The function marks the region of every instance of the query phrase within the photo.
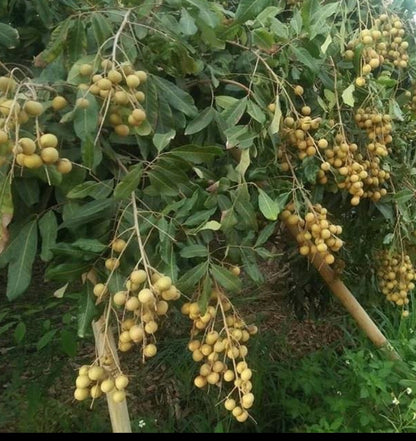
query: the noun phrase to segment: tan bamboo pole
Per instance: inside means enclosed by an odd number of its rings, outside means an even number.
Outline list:
[[[113,364],[109,366],[110,370],[113,371],[117,370],[117,366],[119,363],[116,346],[113,335],[109,328],[105,332],[105,318],[103,315],[100,319],[92,323],[96,346],[99,358],[108,357],[113,360]],[[111,392],[107,394],[107,399],[108,407],[113,433],[132,433],[126,398],[120,403],[113,402],[112,395],[115,392]]]
[[[334,295],[342,304],[355,320],[360,328],[364,331],[367,336],[374,344],[378,348],[385,350],[390,359],[400,359],[400,357],[377,326],[351,292],[339,278],[335,271],[325,262],[320,254],[318,253],[312,256],[308,256],[308,260],[318,271]],[[289,225],[285,223],[286,226],[295,238],[300,231],[296,225]]]

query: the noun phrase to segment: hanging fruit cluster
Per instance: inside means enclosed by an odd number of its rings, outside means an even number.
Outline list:
[[[409,302],[409,294],[415,287],[414,281],[416,277],[416,273],[409,256],[406,254],[395,252],[392,253],[383,249],[377,256],[378,267],[377,272],[378,282],[381,292],[385,295],[387,300],[395,303],[399,306],[407,305]]]
[[[180,293],[172,283],[171,279],[153,269],[140,269],[136,266],[129,275],[125,283],[125,289],[112,294],[112,300],[115,306],[122,312],[121,329],[119,334],[118,349],[122,352],[126,352],[133,348],[134,344],[141,345],[143,359],[153,357],[157,352],[155,333],[158,329],[160,317],[166,315],[169,307],[168,302],[179,299]],[[106,259],[105,266],[111,275],[120,266],[120,258],[127,245],[123,239],[117,238],[111,244],[112,252],[121,256]],[[96,283],[93,289],[94,294],[100,301],[108,292],[108,283]]]
[[[354,51],[358,51],[362,46],[360,74],[356,81],[357,86],[362,87],[366,82],[365,77],[381,66],[386,62],[390,62],[396,67],[404,69],[407,68],[409,57],[407,51],[409,44],[405,39],[405,32],[402,21],[395,15],[383,14],[373,22],[373,26],[369,29],[364,29],[360,32],[359,37],[349,43],[348,48],[344,55],[347,60],[353,60],[355,55]]]
[[[127,376],[117,371],[113,372],[106,366],[101,366],[95,363],[91,366],[87,366],[85,365],[80,367],[75,383],[74,398],[78,401],[84,401],[90,397],[94,400],[100,397],[104,394],[111,394],[111,397],[114,402],[119,403],[123,401],[126,397],[125,388],[128,386],[129,380]]]
[[[287,205],[285,210],[281,213],[281,218],[287,225],[297,227],[298,233],[296,237],[299,247],[299,253],[304,256],[309,256],[312,258],[318,253],[328,265],[332,265],[335,261],[334,253],[338,252],[343,245],[343,241],[338,237],[342,232],[342,227],[331,223],[327,218],[328,210],[319,204],[313,205],[303,219],[294,212],[294,203]]]
[[[55,165],[57,171],[63,174],[69,173],[72,169],[72,164],[67,158],[60,158],[58,147],[58,138],[52,133],[41,133],[35,120],[43,114],[45,106],[33,98],[34,91],[26,86],[23,82],[20,86],[17,94],[18,83],[10,76],[1,76],[0,81],[0,165],[5,163],[9,155],[13,153],[16,163],[20,166],[29,169],[36,169],[46,165]],[[27,131],[35,132],[33,137],[19,137],[20,126],[27,124]],[[65,98],[56,96],[52,102],[53,109],[58,107],[63,108]]]
[[[80,83],[79,88],[105,100],[109,105],[106,115],[106,121],[113,129],[116,134],[123,137],[129,135],[130,129],[141,125],[146,118],[146,114],[141,105],[145,99],[145,94],[141,91],[137,90],[139,86],[146,82],[147,78],[147,74],[142,70],[135,71],[131,64],[120,64],[112,62],[111,60],[106,59],[101,62],[102,72],[94,72],[94,65],[86,63],[80,66],[79,71],[81,76],[89,79],[89,83]],[[86,108],[90,105],[86,97],[78,99],[76,105],[82,108]]]
[[[195,387],[202,388],[208,385],[230,390],[224,400],[224,407],[240,422],[246,421],[249,416],[248,410],[254,404],[254,396],[252,392],[252,372],[245,359],[248,353],[247,342],[251,335],[257,334],[257,328],[253,326],[247,326],[237,313],[225,293],[215,288],[211,294],[210,301],[205,311],[201,311],[198,302],[189,302],[184,304],[181,309],[182,313],[190,318],[193,322],[191,337],[188,348],[192,353],[193,360],[198,363],[202,363],[199,370],[199,375],[194,378]]]
[[[314,141],[313,132],[319,128],[321,122],[321,118],[311,118],[311,108],[305,105],[301,109],[301,117],[295,119],[293,116],[287,116],[284,120],[284,125],[282,131],[282,136],[285,140],[288,147],[296,148],[298,158],[302,160],[308,156],[314,156],[317,152],[320,143],[321,143],[327,140],[322,140]],[[281,165],[283,171],[287,171],[290,167],[284,160]]]

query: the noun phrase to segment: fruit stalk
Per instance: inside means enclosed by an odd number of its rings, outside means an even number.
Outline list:
[[[398,360],[400,357],[377,326],[351,292],[339,278],[329,265],[327,265],[320,254],[316,254],[308,256],[309,261],[318,271],[332,292],[356,321],[358,325],[377,348],[385,350],[388,357],[393,360]],[[285,224],[295,239],[299,231],[299,227]]]
[[[109,356],[113,361],[113,365],[110,366],[111,370],[115,369],[119,362],[114,338],[110,329],[105,327],[105,317],[103,316],[98,320],[93,322],[92,325],[95,341],[96,349],[97,350],[99,359],[103,359]],[[132,433],[126,398],[120,403],[114,402],[112,398],[114,391],[106,394],[107,398],[108,407],[113,433]]]

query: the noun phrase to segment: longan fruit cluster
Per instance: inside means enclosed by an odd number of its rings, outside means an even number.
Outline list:
[[[282,135],[289,147],[294,147],[297,151],[298,158],[302,160],[308,156],[313,156],[317,153],[318,145],[321,141],[315,141],[312,132],[318,129],[321,123],[321,118],[311,118],[311,108],[305,105],[301,109],[302,116],[296,119],[290,115],[286,117],[283,122],[284,126],[283,125]],[[281,165],[283,171],[287,171],[289,169],[289,165],[284,160]]]
[[[358,108],[354,117],[358,127],[365,130],[370,141],[370,142],[367,146],[368,151],[372,154],[381,157],[387,156],[389,152],[387,145],[394,141],[391,135],[392,129],[391,116],[388,114],[381,114],[370,108],[362,109],[364,108]]]
[[[105,100],[110,100],[110,105],[109,110],[106,116],[106,121],[113,129],[117,135],[124,137],[129,135],[130,129],[141,125],[146,118],[146,114],[141,105],[145,99],[145,94],[137,88],[147,81],[147,74],[141,70],[135,71],[131,64],[118,64],[106,59],[101,62],[102,71],[100,73],[96,72],[91,64],[82,64],[79,69],[81,75],[90,80],[90,84],[84,83],[80,84],[79,88],[86,90],[96,96],[100,97]],[[77,107],[86,108],[89,106],[89,101],[85,98],[79,98],[76,103]]]
[[[234,310],[230,301],[222,291],[214,289],[211,294],[210,302],[205,312],[201,310],[197,302],[188,302],[182,305],[181,312],[193,321],[193,327],[188,348],[192,353],[192,357],[194,361],[201,364],[198,375],[194,378],[194,385],[199,388],[203,388],[208,385],[215,386],[225,389],[226,385],[232,386],[224,401],[224,407],[240,422],[246,421],[250,415],[248,411],[254,403],[254,396],[252,392],[252,372],[245,359],[248,353],[247,343],[251,335],[257,334],[257,327],[253,325],[247,326]]]
[[[385,295],[387,300],[395,303],[399,306],[407,305],[409,301],[408,295],[415,287],[414,281],[416,277],[416,273],[409,256],[405,254],[395,252],[391,253],[387,251],[380,251],[377,256],[378,268],[377,272],[378,282],[381,292]]]
[[[402,69],[407,68],[409,57],[407,51],[409,43],[404,40],[405,34],[401,20],[395,15],[390,16],[385,13],[375,20],[371,29],[362,29],[358,38],[350,42],[344,55],[347,60],[352,60],[354,57],[354,50],[359,45],[363,46],[362,54],[361,75],[356,80],[356,84],[360,87],[364,86],[366,82],[365,77],[378,68],[386,62],[391,62],[394,66]]]
[[[125,390],[129,383],[129,380],[127,376],[119,372],[114,373],[110,371],[107,366],[101,366],[95,363],[91,366],[84,365],[80,367],[75,383],[74,398],[78,401],[83,401],[90,397],[95,400],[105,394],[111,394],[111,397],[114,402],[119,403],[125,399],[126,395]]]
[[[334,145],[325,149],[324,154],[326,160],[322,162],[318,176],[318,182],[325,185],[328,181],[328,172],[334,173],[336,180],[336,184],[339,189],[346,190],[350,193],[352,197],[350,201],[351,205],[355,206],[359,204],[362,198],[369,198],[376,202],[383,196],[387,194],[387,190],[381,187],[390,176],[388,172],[384,171],[381,167],[381,163],[380,158],[376,156],[376,151],[371,145],[381,144],[376,140],[370,144],[368,151],[370,159],[365,159],[359,151],[357,144],[348,142],[340,132],[334,137]]]
[[[148,272],[143,269],[135,268],[129,275],[125,284],[125,289],[112,294],[112,301],[115,306],[123,310],[123,318],[119,335],[118,348],[121,352],[126,352],[133,348],[134,344],[141,345],[143,360],[155,356],[157,351],[155,334],[159,327],[159,319],[166,314],[169,308],[169,301],[180,299],[180,292],[172,283],[171,278],[153,270]],[[117,238],[110,244],[113,254],[122,254],[128,244],[122,239]],[[107,258],[105,262],[106,269],[111,272],[115,271],[120,266],[120,256]],[[100,299],[109,293],[108,288],[105,283],[96,283],[93,290],[94,295]]]
[[[44,104],[36,100],[26,92],[21,91],[16,95],[17,83],[13,77],[9,76],[0,76],[0,166],[5,163],[10,154],[14,154],[15,162],[21,166],[30,169],[36,169],[46,165],[55,165],[57,171],[63,174],[69,173],[72,169],[72,164],[68,159],[59,157],[58,146],[58,140],[56,136],[50,133],[38,134],[35,139],[28,137],[18,137],[20,125],[28,123],[31,119],[36,118],[42,115],[45,109]],[[52,107],[55,111],[58,108],[63,108],[66,101],[64,97],[56,96],[52,101]]]
[[[319,204],[313,205],[303,218],[294,213],[294,204],[289,204],[281,214],[281,220],[291,226],[297,226],[299,232],[296,237],[299,247],[299,253],[304,256],[309,256],[312,258],[318,253],[328,265],[332,265],[335,261],[334,253],[338,252],[343,247],[343,241],[338,237],[342,232],[342,226],[333,224],[327,218],[328,210]]]
[[[63,174],[69,173],[72,169],[72,162],[68,159],[59,157],[58,144],[58,138],[53,134],[47,133],[42,135],[36,140],[26,137],[18,139],[13,149],[16,156],[16,163],[21,166],[30,169],[36,169],[41,167],[44,165],[55,165],[57,171]]]

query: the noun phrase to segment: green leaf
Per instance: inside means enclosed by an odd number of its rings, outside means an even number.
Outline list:
[[[84,22],[82,18],[79,18],[74,21],[74,23],[69,30],[68,35],[68,42],[67,46],[69,57],[69,61],[72,63],[81,57],[85,52],[87,44],[86,31],[85,33]]]
[[[46,269],[45,276],[45,280],[52,280],[60,282],[66,282],[75,280],[79,278],[83,273],[88,272],[91,268],[91,264],[80,261],[75,263],[64,263],[51,265]]]
[[[113,34],[112,27],[110,23],[106,17],[102,13],[96,12],[91,15],[91,24],[93,33],[98,47],[99,47]]]
[[[226,121],[228,126],[233,126],[237,124],[243,115],[246,109],[247,105],[247,97],[244,97],[233,104],[221,113],[221,117]]]
[[[404,189],[399,191],[394,194],[394,200],[399,204],[405,204],[409,201],[415,198],[415,192],[412,190],[408,189]]]
[[[130,170],[117,185],[114,191],[114,199],[122,199],[129,198],[132,192],[136,190],[141,181],[143,170],[142,163],[137,163],[139,164],[134,165]]]
[[[254,251],[247,249],[241,249],[241,254],[243,266],[244,270],[253,281],[258,284],[264,283],[264,278],[261,272],[257,263],[257,259]]]
[[[342,94],[342,98],[344,103],[351,107],[354,107],[355,100],[354,97],[355,86],[356,85],[352,84],[346,88],[343,92]]]
[[[17,344],[21,343],[23,340],[25,336],[26,332],[26,326],[24,322],[19,322],[16,327],[14,333],[14,338]]]
[[[46,47],[35,59],[35,64],[42,67],[45,65],[50,63],[56,59],[60,55],[63,50],[67,37],[70,26],[72,26],[72,22],[70,17],[59,24],[53,31],[50,36],[49,42]]]
[[[19,34],[17,30],[9,25],[8,25],[4,23],[0,23],[0,45],[1,45],[9,49],[13,49],[14,48],[18,45],[19,41]]]
[[[219,17],[210,9],[211,3],[204,0],[186,0],[186,2],[193,6],[197,8],[199,12],[199,17],[203,23],[207,25],[211,28],[215,28],[219,23]]]
[[[261,124],[263,124],[266,120],[266,115],[258,105],[251,100],[247,102],[247,113],[254,119]]]
[[[258,236],[255,244],[254,247],[258,247],[266,243],[267,241],[275,231],[276,227],[276,221],[265,226],[261,231]]]
[[[253,40],[253,44],[258,47],[265,50],[269,50],[273,45],[275,43],[273,34],[268,31],[267,29],[263,28],[259,28],[254,30],[252,34]]]
[[[102,152],[99,146],[94,144],[92,138],[87,135],[88,137],[82,141],[81,146],[81,151],[82,161],[85,166],[90,169],[94,171],[97,166],[101,163],[102,157]]]
[[[9,300],[14,300],[26,291],[30,283],[32,274],[32,267],[36,254],[38,237],[37,220],[32,220],[21,228],[17,238],[13,245],[8,270],[7,289],[6,293]]]
[[[198,305],[202,315],[206,314],[205,313],[211,297],[212,291],[212,283],[211,278],[207,275],[206,275],[202,284],[202,288],[200,296],[198,298]]]
[[[61,332],[60,339],[61,347],[64,353],[68,355],[69,357],[73,357],[76,355],[77,351],[77,343],[76,334],[73,332],[66,329],[63,329]]]
[[[39,230],[41,237],[41,250],[40,257],[45,263],[51,260],[53,256],[51,249],[55,246],[56,242],[58,225],[55,213],[50,209],[47,213],[40,218],[39,223]]]
[[[97,200],[106,198],[112,193],[113,189],[114,179],[108,179],[110,180],[96,181],[87,181],[77,185],[70,190],[67,194],[66,197],[70,199],[82,199],[86,197],[91,197]]]
[[[181,258],[182,257],[187,259],[191,258],[198,257],[204,257],[208,256],[208,249],[203,245],[190,245],[185,247],[180,251]]]
[[[195,25],[195,21],[185,8],[181,8],[181,17],[179,21],[180,29],[181,27],[181,32],[185,35],[189,36],[190,35],[194,35],[198,30],[197,26]]]
[[[209,125],[212,121],[215,115],[215,111],[212,107],[208,107],[202,111],[197,117],[190,121],[185,130],[185,135],[191,135],[197,133],[201,131]]]
[[[258,200],[259,208],[265,218],[272,221],[276,220],[280,212],[280,208],[277,202],[276,202],[264,191],[258,187],[259,196]]]
[[[96,135],[98,126],[98,117],[99,111],[98,104],[95,97],[91,93],[81,90],[79,90],[77,94],[77,99],[84,98],[88,100],[89,104],[87,108],[81,108],[78,106],[74,111],[74,130],[77,136],[84,142],[88,139],[94,139]]]
[[[37,341],[36,346],[37,351],[39,351],[48,345],[53,339],[58,330],[59,329],[53,329],[48,331]]]
[[[197,110],[194,104],[192,97],[182,89],[177,86],[171,82],[163,78],[159,77],[153,76],[153,79],[156,85],[159,90],[159,94],[164,97],[170,106],[178,110],[188,116],[192,117],[197,114]]]
[[[211,274],[216,281],[225,289],[230,292],[235,292],[240,291],[242,287],[242,283],[240,279],[236,276],[234,276],[231,272],[224,268],[220,266],[215,264],[211,264],[210,269]]]
[[[97,239],[80,238],[76,240],[76,241],[72,243],[72,247],[77,248],[84,251],[98,254],[104,251],[107,247],[107,245],[102,243]]]
[[[255,19],[266,7],[273,5],[273,1],[267,0],[240,0],[235,14],[235,22],[243,23],[249,20]]]
[[[224,151],[220,147],[214,146],[185,145],[174,149],[168,153],[181,158],[187,161],[191,162],[195,164],[208,163],[212,161],[216,157],[223,155]]]
[[[302,162],[302,166],[305,177],[308,182],[312,184],[316,182],[317,175],[319,170],[320,170],[320,166],[318,162],[315,157],[306,157]]]
[[[17,192],[24,203],[26,205],[29,207],[34,205],[38,203],[40,198],[40,194],[39,181],[34,178],[23,178],[15,177],[12,183],[13,187],[13,191]]]
[[[299,48],[291,45],[291,49],[297,60],[302,64],[309,68],[312,73],[317,74],[319,73],[322,64],[321,60],[315,58],[310,54],[308,50],[302,47]]]
[[[295,9],[293,13],[293,15],[290,21],[290,25],[293,29],[297,35],[301,32],[302,26],[302,18],[301,14],[299,10]]]
[[[112,210],[113,206],[113,200],[109,199],[102,200],[96,200],[89,202],[85,204],[76,212],[72,214],[72,216],[66,219],[60,224],[59,229],[67,228],[71,228],[73,229],[85,224],[94,220],[101,219],[107,215],[111,215]]]
[[[205,261],[187,271],[178,281],[176,284],[177,288],[182,292],[186,293],[190,293],[205,274],[207,273],[209,264],[208,265],[208,261]]]

